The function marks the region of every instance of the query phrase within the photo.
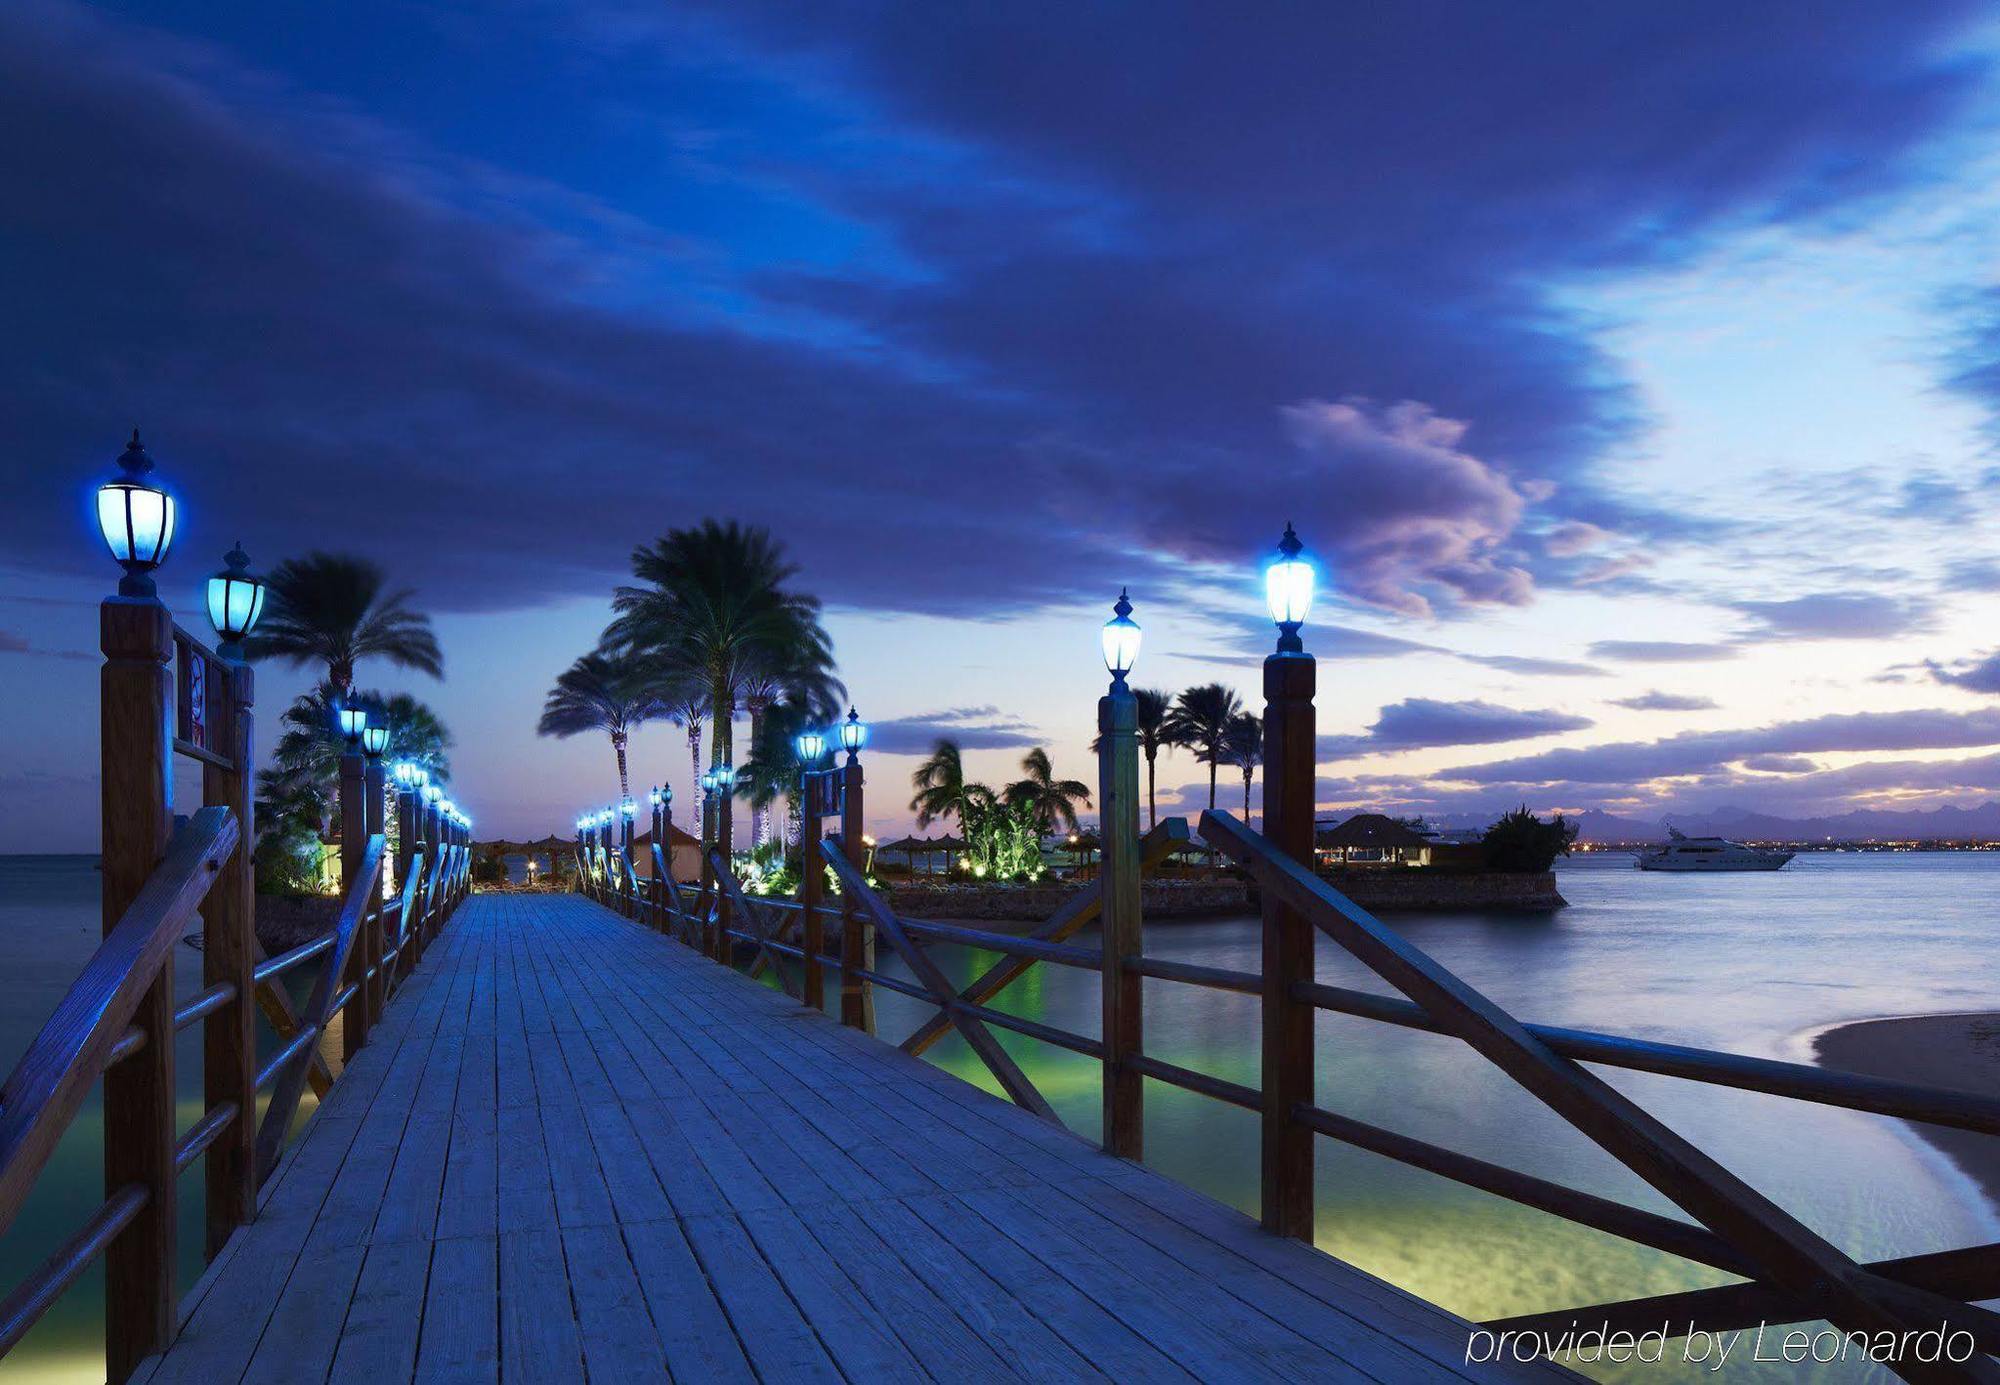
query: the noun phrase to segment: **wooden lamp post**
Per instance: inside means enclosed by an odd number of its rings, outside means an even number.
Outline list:
[[[1314,929],[1309,920],[1268,890],[1263,892],[1263,972],[1261,1221],[1267,1230],[1311,1242],[1314,1228],[1313,1130],[1293,1117],[1294,1108],[1314,1102],[1314,1008],[1293,995],[1294,982],[1311,982],[1314,974]],[[1264,662],[1265,838],[1310,870],[1312,864],[1315,798],[1315,660],[1304,651],[1299,632],[1312,602],[1316,576],[1290,523],[1265,577],[1269,610],[1280,631],[1276,649]]]
[[[841,1023],[874,1033],[873,988],[862,974],[875,968],[873,929],[864,928],[861,912],[850,891],[843,891]],[[840,744],[848,756],[842,768],[841,818],[842,852],[851,864],[864,862],[864,776],[858,754],[867,741],[867,725],[858,718],[858,713],[852,706],[847,718],[839,727]]]
[[[206,1251],[212,1260],[235,1227],[254,1220],[257,1185],[254,972],[256,964],[252,747],[254,676],[244,657],[244,639],[262,615],[266,592],[264,583],[252,573],[239,541],[206,585],[208,616],[219,638],[217,653],[225,668],[216,725],[209,727],[209,746],[227,763],[203,763],[203,802],[227,807],[239,824],[239,846],[205,900],[203,966],[205,986],[232,985],[234,996],[203,1021],[204,1100],[209,1110],[230,1102],[240,1114],[210,1147],[206,1157]]]
[[[823,903],[825,866],[821,843],[821,826],[831,774],[818,766],[826,750],[827,739],[823,732],[810,728],[794,737],[794,748],[800,764],[802,822],[800,836],[801,868],[799,899],[801,909],[804,956],[803,1004],[813,1009],[821,1009],[824,1001],[823,924],[820,912]]]
[[[1103,1145],[1113,1155],[1136,1160],[1143,1156],[1143,1077],[1128,1061],[1142,1051],[1142,978],[1124,964],[1143,951],[1140,891],[1137,703],[1126,679],[1139,653],[1141,637],[1127,593],[1122,590],[1112,618],[1102,629],[1102,648],[1112,681],[1098,708],[1102,916]]]

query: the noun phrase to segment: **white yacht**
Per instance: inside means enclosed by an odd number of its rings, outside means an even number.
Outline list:
[[[1636,864],[1642,870],[1691,872],[1752,871],[1775,871],[1794,857],[1792,852],[1754,847],[1717,837],[1689,837],[1669,826],[1669,840],[1664,846],[1639,854]]]

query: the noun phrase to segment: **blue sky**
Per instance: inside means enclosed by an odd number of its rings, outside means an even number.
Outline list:
[[[316,545],[373,554],[438,614],[449,676],[410,684],[454,725],[461,796],[496,831],[540,834],[611,793],[608,749],[531,735],[547,681],[593,639],[632,545],[707,513],[771,525],[828,603],[844,677],[886,741],[871,761],[878,826],[900,831],[911,747],[949,730],[995,780],[1033,743],[1087,779],[1099,623],[1124,584],[1148,633],[1141,683],[1258,685],[1257,565],[1289,519],[1325,563],[1329,586],[1307,641],[1321,657],[1322,803],[1470,812],[1517,802],[1641,814],[1739,805],[1788,814],[1982,800],[2000,791],[1995,513],[1997,32],[1973,5],[1305,6],[1246,18],[1205,7],[620,4],[80,5],[33,0],[0,14],[0,272],[10,285],[0,422],[13,503],[0,516],[0,664],[16,722],[0,762],[0,846],[87,849],[95,833],[92,605],[112,581],[78,511],[135,421],[188,508],[164,591],[180,608],[236,537],[260,563]],[[684,740],[670,726],[641,733],[638,774],[688,787]],[[1205,799],[1204,770],[1179,756],[1161,766],[1166,801]],[[274,669],[261,689],[267,729],[300,680]]]

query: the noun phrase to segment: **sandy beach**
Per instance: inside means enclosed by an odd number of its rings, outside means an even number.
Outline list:
[[[2000,1094],[2000,1011],[1873,1020],[1843,1025],[1820,1034],[1814,1043],[1816,1059],[1824,1067],[1990,1095]],[[1995,1206],[2000,1208],[2000,1142],[1989,1135],[1914,1122],[1911,1126],[1975,1180]]]

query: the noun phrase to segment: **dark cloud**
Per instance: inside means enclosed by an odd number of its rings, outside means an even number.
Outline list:
[[[30,649],[30,644],[24,637],[5,630],[0,630],[0,653],[24,653]]]
[[[1620,502],[1596,483],[1597,459],[1637,425],[1637,407],[1608,363],[1546,291],[1569,275],[1677,259],[1746,222],[1811,216],[1897,185],[1906,149],[1954,113],[1983,73],[1937,56],[1967,11],[1957,5],[1432,10],[1295,8],[1247,24],[1200,8],[1114,25],[1084,10],[727,5],[706,26],[650,5],[536,10],[517,67],[563,77],[537,101],[505,67],[452,55],[383,84],[533,104],[539,142],[577,152],[666,123],[661,145],[615,146],[607,159],[646,177],[602,192],[573,151],[577,186],[505,164],[520,143],[466,118],[420,137],[374,115],[357,93],[300,91],[217,45],[191,45],[60,4],[0,10],[0,270],[11,284],[0,423],[23,466],[0,535],[14,560],[72,572],[85,559],[60,523],[138,420],[188,500],[181,563],[197,574],[240,533],[260,562],[318,543],[370,549],[440,608],[506,608],[607,586],[632,543],[704,510],[770,523],[788,535],[816,591],[871,609],[1012,611],[1069,598],[1099,575],[1024,552],[1116,552],[1133,580],[1261,551],[1292,517],[1347,589],[1404,612],[1529,600],[1538,582],[1585,581],[1586,526],[1630,539],[1688,537],[1693,522]],[[777,222],[716,215],[721,232],[667,221],[720,187]],[[725,86],[737,93],[728,112],[648,108]]]
[[[1740,763],[1743,769],[1759,773],[1788,775],[1808,773],[1818,768],[1817,762],[1805,756],[1766,754],[1746,757]]]
[[[1654,663],[1680,663],[1721,661],[1735,658],[1740,651],[1728,644],[1650,641],[1607,640],[1594,642],[1588,649],[1592,657],[1623,662]]]
[[[1980,693],[2000,693],[2000,650],[1989,654],[1949,665],[1933,661],[1923,664],[1936,682]]]
[[[1033,746],[1041,741],[1030,724],[1003,713],[996,705],[956,708],[871,723],[869,733],[869,750],[879,753],[892,754],[927,755],[941,738],[957,742],[963,750],[997,749]]]
[[[1704,774],[1757,755],[1805,755],[1828,752],[1956,749],[2000,744],[2000,709],[1963,712],[1932,710],[1838,714],[1744,730],[1687,733],[1650,742],[1611,743],[1578,749],[1556,749],[1508,760],[1461,766],[1438,772],[1438,778],[1484,784],[1641,785],[1651,780]]]
[[[1634,710],[1673,711],[1695,711],[1716,709],[1717,705],[1711,698],[1695,695],[1676,694],[1654,690],[1634,696],[1612,700],[1614,705]]]
[[[1331,759],[1394,750],[1496,743],[1590,728],[1594,723],[1588,718],[1551,709],[1513,709],[1482,701],[1449,702],[1423,698],[1410,698],[1381,708],[1378,718],[1365,735],[1325,735],[1318,737],[1318,758]]]
[[[1885,639],[1933,628],[1936,618],[1935,605],[1926,599],[1854,592],[1823,593],[1780,601],[1738,601],[1732,607],[1752,620],[1742,636],[1747,641],[1805,639]]]

